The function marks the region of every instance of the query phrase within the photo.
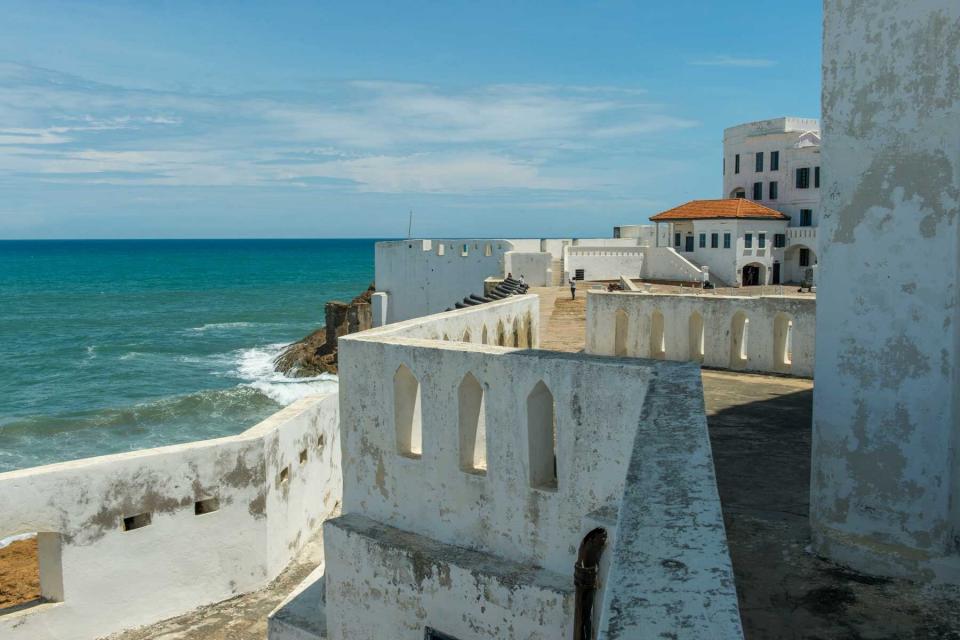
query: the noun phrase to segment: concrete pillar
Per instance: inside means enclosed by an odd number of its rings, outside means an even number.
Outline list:
[[[387,292],[376,292],[371,295],[372,327],[379,327],[387,324],[388,300]]]
[[[960,252],[960,3],[956,0],[826,0],[824,7],[822,193],[820,237],[811,493],[811,519],[815,551],[865,572],[960,582],[960,500],[957,445],[960,440],[958,278]]]

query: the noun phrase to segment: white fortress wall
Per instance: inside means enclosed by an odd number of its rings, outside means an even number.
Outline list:
[[[646,257],[643,274],[644,279],[656,280],[702,282],[702,271],[699,265],[695,264],[669,247],[651,247],[646,250]]]
[[[572,628],[574,559],[585,531],[622,507],[627,471],[636,458],[637,428],[654,407],[647,402],[649,385],[662,377],[666,388],[691,401],[693,421],[672,421],[677,447],[708,447],[698,371],[690,365],[623,360],[477,344],[476,334],[493,326],[537,325],[538,297],[518,297],[376,329],[342,338],[340,368],[345,516],[326,522],[324,535],[327,554],[327,630],[330,638],[365,637],[422,638],[426,626],[460,637],[569,637]],[[724,637],[740,637],[735,593],[709,454],[698,464],[686,467],[699,494],[674,511],[675,526],[686,519],[710,524],[699,533],[710,539],[690,559],[690,574],[712,587],[705,598],[678,592],[675,577],[661,572],[664,560],[686,558],[686,548],[659,549],[629,570],[621,566],[613,629],[657,616],[679,629],[678,619],[691,620],[689,638],[701,637],[723,618]],[[652,598],[648,606],[629,596],[639,583]],[[612,523],[610,557],[621,543]],[[469,330],[469,343],[453,341]],[[645,579],[652,566],[658,582]]]
[[[502,277],[504,273],[504,254],[515,249],[510,241],[499,239],[458,239],[454,240],[409,240],[377,242],[375,252],[375,282],[377,291],[386,293],[386,322],[392,323],[443,311],[470,294],[483,294],[483,280],[489,277]]]
[[[584,271],[584,280],[617,280],[622,276],[639,279],[697,282],[702,282],[702,273],[701,269],[669,247],[642,247],[634,245],[621,246],[615,245],[575,245],[566,248],[565,269],[565,279],[575,275],[580,268]]]
[[[302,399],[238,436],[62,463],[0,474],[0,537],[39,531],[41,586],[50,602],[0,616],[0,636],[6,640],[56,638],[60,640],[86,640],[161,620],[262,587],[276,577],[324,520],[340,511],[341,487],[338,398],[335,394]]]
[[[811,298],[779,296],[730,296],[655,294],[628,292],[591,292],[587,299],[586,353],[698,362],[711,367],[812,377],[814,372],[815,320],[816,301]]]
[[[550,286],[552,282],[552,254],[544,252],[532,252],[510,251],[505,254],[505,273],[512,273],[514,278],[518,279],[522,276],[528,285],[536,287]]]
[[[825,4],[823,119],[824,198],[821,224],[817,361],[813,409],[811,520],[815,551],[862,571],[960,583],[960,455],[960,386],[958,300],[958,256],[960,252],[960,6],[956,0],[919,0],[896,3],[828,0]]]

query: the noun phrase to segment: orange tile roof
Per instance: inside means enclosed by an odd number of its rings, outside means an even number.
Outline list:
[[[650,220],[655,222],[662,221],[704,219],[775,219],[788,220],[789,216],[773,209],[744,198],[734,198],[732,199],[704,200],[695,200],[652,216]]]

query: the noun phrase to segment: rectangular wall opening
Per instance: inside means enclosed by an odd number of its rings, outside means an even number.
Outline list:
[[[61,538],[58,533],[37,532],[18,535],[8,538],[0,537],[0,617],[45,603],[63,601],[61,550]]]
[[[130,531],[148,526],[152,523],[152,515],[150,512],[138,514],[131,516],[123,517],[123,531]]]
[[[195,515],[202,515],[215,512],[219,510],[219,500],[217,497],[207,498],[208,499],[199,500],[195,502]]]
[[[306,463],[308,458],[308,454],[306,449],[304,449],[300,451],[299,456],[299,461],[301,465]]]

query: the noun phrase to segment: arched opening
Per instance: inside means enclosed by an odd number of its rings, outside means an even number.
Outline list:
[[[485,246],[484,250],[484,254],[487,258],[488,257],[492,256],[492,248],[491,244],[487,243]]]
[[[818,261],[815,251],[807,245],[796,243],[787,248],[784,255],[784,266],[785,274],[783,280],[788,283],[799,284],[809,280],[813,273],[809,273]]]
[[[512,347],[520,347],[520,326],[519,319],[515,318],[512,325]]]
[[[472,337],[471,333],[469,329],[466,329],[463,334],[462,341],[468,343],[472,341]]]
[[[518,337],[519,335],[518,347],[525,348],[530,346],[528,329],[526,325],[526,321],[520,319],[519,324],[519,330]]]
[[[485,325],[482,330],[481,339],[481,343],[485,345],[489,344],[488,331],[487,327]]]
[[[704,323],[702,316],[697,312],[693,312],[689,319],[689,359],[696,362],[703,362],[705,354],[705,346]]]
[[[442,340],[445,341],[450,341],[448,334],[444,333],[442,337]]]
[[[400,365],[394,376],[394,412],[397,446],[398,453],[405,456],[419,458],[422,454],[422,417],[420,384],[412,372],[404,365]]]
[[[558,488],[557,463],[557,432],[554,399],[550,391],[543,381],[539,381],[527,398],[527,418],[530,484],[533,488],[554,489]]]
[[[765,265],[758,263],[752,263],[743,266],[741,281],[742,286],[757,286],[766,284],[767,273],[767,269]]]
[[[743,311],[738,311],[734,316],[731,322],[730,335],[730,368],[743,368],[746,364],[748,360],[748,342],[749,320]]]
[[[504,326],[502,320],[498,321],[497,330],[497,340],[496,344],[499,346],[506,346],[506,338]]]
[[[7,572],[0,571],[0,596],[6,595],[0,599],[0,617],[12,612],[19,611],[48,602],[60,602],[64,600],[60,534],[49,532],[29,532],[8,537],[4,534],[0,535],[0,540],[6,540],[4,546],[0,548],[0,562],[12,570]]]
[[[792,364],[792,344],[793,322],[789,315],[781,313],[775,317],[774,324],[774,365],[776,370],[782,372],[787,372],[791,370]]]
[[[485,473],[487,468],[486,453],[485,412],[484,391],[482,386],[471,373],[467,373],[460,384],[458,392],[459,408],[460,465],[463,471],[471,473]]]
[[[444,256],[445,254],[445,246],[442,242],[437,244],[437,255],[440,256]]]
[[[536,346],[534,341],[533,324],[530,314],[527,314],[525,324],[527,340],[527,347],[533,348]]]
[[[627,347],[628,317],[626,311],[622,309],[618,309],[615,314],[614,349],[614,355],[618,357],[622,357],[627,355]]]
[[[730,198],[745,198],[746,194],[745,189],[741,187],[735,187],[730,193]]]
[[[664,359],[666,355],[664,320],[663,314],[658,310],[654,310],[651,319],[650,346],[650,357],[657,359]]]

